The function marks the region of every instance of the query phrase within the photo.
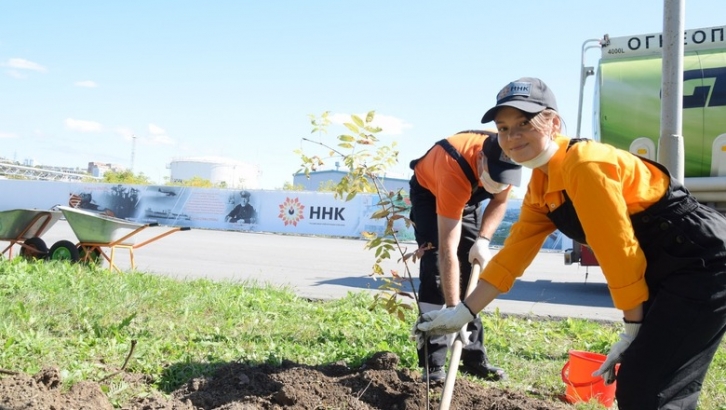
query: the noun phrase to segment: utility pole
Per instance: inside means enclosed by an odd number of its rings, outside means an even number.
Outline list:
[[[133,174],[134,170],[135,155],[136,145],[136,138],[135,134],[132,134],[132,146],[131,157],[130,170]]]
[[[663,41],[662,77],[661,120],[660,135],[658,143],[658,162],[666,166],[673,178],[683,183],[684,179],[685,158],[684,151],[684,138],[682,134],[683,86],[684,25],[686,0],[664,0],[664,25],[662,37]]]

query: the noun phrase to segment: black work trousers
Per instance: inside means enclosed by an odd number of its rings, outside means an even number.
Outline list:
[[[647,260],[646,279],[649,289],[649,299],[644,305],[644,319],[638,335],[624,354],[617,377],[616,396],[620,410],[691,410],[697,408],[698,399],[705,376],[726,329],[726,218],[712,209],[700,204],[681,187],[673,187],[665,199],[643,212],[632,216],[633,226]]]
[[[441,288],[441,281],[438,265],[438,230],[436,208],[436,199],[430,191],[420,186],[414,176],[411,180],[410,193],[411,204],[410,218],[414,224],[416,240],[419,246],[430,242],[434,248],[425,252],[424,256],[419,260],[420,265],[419,278],[420,278],[419,295],[420,309],[424,312],[442,308],[445,302]],[[461,236],[457,252],[460,268],[460,291],[463,299],[471,273],[471,265],[468,261],[469,251],[477,238],[480,224],[477,205],[467,205],[462,216],[462,225]],[[486,352],[483,343],[483,328],[479,315],[467,325],[467,329],[470,333],[469,342],[462,350],[461,359],[463,363],[472,365],[487,362]],[[446,336],[430,337],[427,341],[428,363],[430,367],[441,367],[445,366],[447,354]],[[426,356],[423,348],[418,350],[419,366],[424,367]]]

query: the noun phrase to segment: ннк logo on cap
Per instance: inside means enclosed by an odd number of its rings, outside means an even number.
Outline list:
[[[530,96],[531,92],[531,88],[532,84],[528,82],[511,82],[501,90],[497,97],[497,100],[501,100],[510,97],[518,95],[525,96]]]

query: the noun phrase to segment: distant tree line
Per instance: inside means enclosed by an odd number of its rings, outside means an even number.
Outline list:
[[[106,171],[101,182],[106,183],[140,185],[150,185],[155,184],[142,172],[136,174],[129,170],[122,171]],[[178,182],[172,182],[165,178],[164,186],[180,186],[204,188],[228,188],[227,184],[224,180],[216,185],[209,180],[198,176],[195,176],[190,179]],[[294,184],[286,181],[280,189],[292,191],[304,191],[304,186],[300,184]],[[328,184],[321,184],[318,191],[334,191],[334,182],[330,180]],[[97,180],[89,178],[83,182],[98,182]]]
[[[144,185],[150,185],[155,184],[142,172],[136,174],[129,170],[125,170],[121,171],[106,171],[103,176],[102,182],[106,183],[121,184]],[[195,175],[193,178],[184,181],[176,182],[172,182],[165,178],[166,180],[164,184],[166,186],[182,186],[206,188],[226,188],[227,186],[226,182],[222,182],[218,184],[214,184],[209,180]],[[87,182],[95,182],[97,181],[89,179]]]

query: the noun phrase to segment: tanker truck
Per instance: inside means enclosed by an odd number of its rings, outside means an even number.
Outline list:
[[[594,75],[592,138],[652,160],[658,160],[658,142],[660,134],[662,64],[662,37],[660,33],[610,38],[607,34],[603,38],[583,42],[577,134],[579,138],[582,115],[582,103],[588,77]],[[722,212],[726,211],[726,25],[684,31],[682,133],[684,145],[684,185],[699,201]],[[573,247],[565,251],[565,264],[579,263],[584,266],[598,265],[596,257],[589,248],[573,241]],[[584,65],[586,52],[597,47],[601,52],[597,67]]]

